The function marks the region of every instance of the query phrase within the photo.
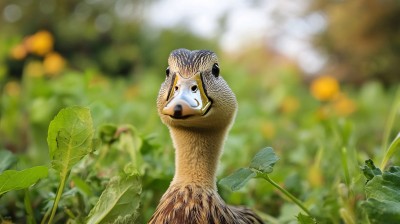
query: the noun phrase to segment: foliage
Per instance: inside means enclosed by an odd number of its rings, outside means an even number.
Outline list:
[[[16,188],[0,196],[0,221],[19,223],[32,223],[48,219],[57,195],[60,200],[55,208],[54,223],[68,223],[105,222],[116,217],[122,222],[135,219],[137,223],[144,223],[149,219],[171,180],[174,172],[174,151],[168,131],[158,118],[155,102],[159,87],[165,76],[166,59],[171,49],[180,48],[217,50],[215,41],[202,39],[182,30],[158,30],[151,33],[134,13],[132,19],[122,19],[116,12],[131,2],[127,1],[69,1],[53,3],[45,1],[35,5],[33,1],[1,1],[0,6],[17,5],[23,12],[23,17],[15,22],[0,21],[2,32],[0,39],[0,177],[5,176],[11,170],[21,172],[37,167],[56,167],[48,169],[48,175],[29,175],[33,180],[24,184],[22,192]],[[291,61],[261,47],[254,45],[237,54],[219,52],[221,73],[237,96],[239,107],[235,122],[227,139],[219,168],[218,179],[228,176],[219,182],[219,193],[228,204],[243,205],[255,209],[263,219],[272,223],[313,223],[315,218],[319,223],[368,223],[368,216],[380,217],[378,213],[398,202],[388,200],[383,189],[388,186],[398,194],[391,167],[400,163],[399,144],[399,93],[393,80],[387,86],[373,79],[362,78],[364,85],[354,86],[340,80],[333,72],[308,84],[303,81],[303,75]],[[348,36],[363,30],[353,29],[361,21],[344,18],[354,13],[344,13],[341,7],[348,4],[357,6],[357,2],[334,3],[336,10],[327,9],[328,18],[331,12],[342,19],[328,27],[327,47],[338,63],[356,70],[347,73],[366,77],[383,72],[397,63],[386,63],[396,59],[395,48],[377,46],[394,42],[355,41]],[[359,165],[369,158],[380,163],[380,169],[366,166],[364,173],[370,180],[366,183]],[[284,190],[300,202],[312,215],[307,214],[286,195]],[[96,26],[96,21],[112,21],[112,27]],[[62,109],[66,120],[52,121]],[[258,154],[257,150],[266,146],[274,147],[274,154],[269,147]],[[362,54],[364,46],[376,53]],[[68,157],[68,152],[74,153],[78,157]],[[230,188],[221,187],[227,181]],[[89,139],[99,139],[102,144],[93,141]],[[352,60],[340,59],[344,55]],[[380,36],[388,33],[374,32]],[[372,18],[384,18],[374,14]]]
[[[327,72],[335,75],[341,79],[350,82],[361,83],[373,77],[380,80],[388,85],[399,82],[398,70],[395,62],[400,60],[399,39],[397,37],[399,30],[399,22],[396,18],[400,11],[400,4],[396,1],[359,0],[353,1],[326,1],[316,0],[312,2],[312,10],[322,12],[326,17],[328,23],[327,28],[314,40],[315,44],[329,59],[329,68]]]
[[[256,154],[252,160],[248,168],[242,168],[226,178],[222,179],[219,183],[226,186],[233,190],[237,190],[241,188],[249,180],[254,177],[259,177],[264,179],[271,183],[275,187],[279,190],[286,196],[289,198],[301,208],[309,215],[311,215],[307,208],[297,198],[287,191],[281,187],[267,175],[273,171],[273,167],[278,160],[279,159],[274,152],[272,148],[265,148]],[[299,217],[304,217],[300,212]],[[243,173],[247,173],[244,176]]]
[[[88,220],[86,220],[86,223],[134,223],[138,216],[138,210],[140,203],[140,199],[141,185],[140,180],[138,175],[132,175],[134,176],[120,177],[112,178],[96,204],[91,211],[88,216]]]
[[[368,181],[365,186],[366,196],[366,201],[362,202],[361,206],[366,212],[370,223],[396,223],[400,222],[400,166],[392,166],[386,171],[382,173],[379,169],[374,166],[372,161],[369,159],[363,169]]]
[[[68,178],[71,168],[85,156],[93,150],[95,146],[93,136],[94,131],[92,123],[92,120],[89,109],[80,107],[69,107],[71,108],[62,109],[50,123],[49,128],[47,141],[49,146],[49,152],[52,164],[52,168],[56,170],[60,178],[60,184],[57,190],[57,193],[49,219],[49,223],[52,223],[60,199],[62,195],[66,180]]]
[[[47,177],[48,171],[47,172],[47,167],[41,166],[37,166],[20,171],[12,170],[7,170],[1,173],[0,178],[0,182],[2,183],[0,187],[0,195],[12,190],[17,190],[27,188],[34,184],[40,179]]]
[[[272,166],[264,166],[250,157],[256,154],[255,148],[271,144],[281,161],[273,166],[274,170],[268,177],[295,197],[299,199],[319,223],[337,223],[343,220],[365,220],[364,210],[360,206],[364,193],[364,181],[357,165],[368,157],[381,161],[388,150],[384,148],[380,154],[375,150],[382,146],[382,134],[385,128],[390,127],[388,138],[395,139],[394,131],[400,128],[396,119],[392,119],[392,126],[384,125],[386,114],[394,110],[395,89],[384,90],[380,84],[372,82],[358,90],[341,84],[339,94],[344,94],[355,106],[351,113],[342,113],[336,105],[338,99],[320,102],[312,96],[310,91],[295,75],[297,71],[277,68],[269,72],[280,75],[259,75],[257,79],[249,79],[247,67],[232,67],[228,59],[221,64],[222,74],[237,95],[240,107],[235,124],[226,143],[226,147],[221,159],[220,176],[226,176],[241,167],[240,176],[232,179],[238,183],[231,187],[235,192],[220,187],[219,191],[227,203],[247,205],[263,212],[266,220],[275,220],[279,223],[293,222],[301,211],[272,185],[263,181],[247,181],[257,176],[252,170],[272,171]],[[163,75],[161,70],[157,76],[150,72],[136,79],[111,79],[90,71],[84,73],[70,72],[54,77],[32,77],[26,73],[21,82],[9,81],[3,91],[2,100],[2,115],[0,124],[1,144],[8,149],[4,156],[10,159],[0,165],[4,169],[20,170],[35,166],[51,163],[50,157],[44,156],[48,153],[46,143],[47,128],[58,111],[71,105],[84,105],[90,109],[93,126],[96,130],[91,136],[102,140],[102,145],[93,152],[88,140],[86,155],[74,165],[70,171],[54,218],[54,222],[84,222],[113,177],[128,174],[139,175],[142,188],[136,222],[143,223],[148,220],[169,184],[173,174],[173,147],[167,131],[158,118],[154,102]],[[59,184],[58,173],[51,169],[48,176],[29,188],[30,204],[33,208],[31,217],[37,221],[41,220],[52,207]],[[0,215],[16,222],[25,222],[29,210],[20,206],[18,210],[13,209],[15,201],[23,201],[26,197],[18,191],[11,191],[0,197]],[[388,164],[399,163],[398,153],[390,153]],[[256,158],[272,158],[267,150],[264,155]],[[63,130],[74,122],[68,122]],[[58,138],[52,132],[50,138]],[[249,161],[255,165],[250,168]]]

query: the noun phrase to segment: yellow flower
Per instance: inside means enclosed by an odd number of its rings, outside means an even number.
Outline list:
[[[19,96],[21,91],[21,88],[19,83],[15,81],[11,81],[7,83],[4,88],[5,93],[10,96],[15,97]]]
[[[311,85],[310,90],[312,95],[317,99],[323,101],[328,101],[334,99],[338,94],[340,90],[340,88],[339,84],[337,80],[330,76],[322,76],[317,78],[311,83]]]
[[[292,96],[287,96],[289,97],[285,97],[282,102],[280,107],[283,113],[288,114],[290,114],[297,111],[300,105],[298,99]]]
[[[354,112],[356,110],[356,106],[355,103],[344,94],[340,94],[335,102],[334,101],[333,107],[336,113],[341,116],[347,116]]]
[[[273,123],[269,122],[263,122],[261,125],[261,132],[264,137],[268,139],[273,139],[275,137],[276,131]]]
[[[40,31],[27,38],[25,43],[30,51],[31,52],[38,55],[43,56],[48,53],[52,51],[54,42],[53,37],[51,33],[47,31]]]
[[[2,220],[1,224],[14,224],[11,220],[7,220],[7,218],[3,220]]]
[[[64,58],[59,54],[55,52],[54,52],[47,54],[43,62],[44,69],[47,75],[53,76],[59,74],[64,68],[66,63]]]
[[[32,61],[25,67],[24,72],[27,76],[34,77],[42,77],[44,74],[44,69],[42,63],[38,61]]]
[[[12,48],[10,54],[11,52],[11,57],[17,60],[21,60],[25,58],[27,54],[27,51],[24,45],[20,44]]]

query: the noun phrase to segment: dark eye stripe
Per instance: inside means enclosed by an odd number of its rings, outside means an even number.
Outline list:
[[[203,75],[201,72],[200,76],[203,87],[204,92],[207,97],[208,97],[207,91],[207,87],[203,77]]]
[[[176,74],[172,74],[174,75],[172,76],[170,85],[168,91],[167,99],[166,100],[168,101],[170,97],[170,93],[171,94],[174,83],[175,82]]]

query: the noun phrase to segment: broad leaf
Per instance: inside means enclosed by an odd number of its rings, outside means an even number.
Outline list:
[[[273,167],[275,164],[279,159],[280,158],[276,155],[271,147],[268,147],[263,149],[255,155],[250,164],[250,168],[256,169],[257,170],[263,173],[270,173],[273,171]]]
[[[241,188],[251,179],[257,176],[257,175],[255,172],[248,168],[240,168],[240,169],[236,171],[230,175],[220,180],[220,184],[232,190],[233,191],[239,190]]]
[[[276,155],[271,147],[267,147],[258,152],[253,158],[250,164],[249,168],[242,168],[236,171],[229,176],[224,178],[218,183],[229,188],[234,191],[238,190],[241,188],[251,179],[258,176],[259,172],[265,175],[272,172],[274,164],[280,159]]]
[[[98,201],[92,210],[91,210],[86,223],[90,224],[99,223],[134,223],[138,216],[138,209],[140,204],[141,184],[138,174],[133,176],[123,177],[116,177],[111,180],[107,187],[103,192]]]
[[[382,173],[380,169],[376,167],[371,159],[365,161],[365,165],[361,168],[363,172],[365,177],[367,178],[367,182],[373,178],[374,176],[378,175],[382,175]]]
[[[93,142],[93,137],[94,131],[92,123],[92,119],[88,108],[75,106],[63,109],[62,109],[50,124],[48,132],[48,137],[47,139],[50,152],[50,156],[52,160],[52,167],[57,170],[62,178],[67,175],[70,169],[86,155],[92,151],[95,146]]]
[[[0,173],[8,169],[17,161],[16,156],[13,155],[10,151],[6,150],[0,150]]]
[[[0,195],[12,190],[17,190],[27,188],[36,183],[39,179],[47,177],[48,173],[48,168],[44,166],[38,166],[34,167],[19,171],[13,170],[7,170],[0,174]]]
[[[376,175],[371,178],[366,184],[365,189],[367,200],[361,204],[362,207],[366,212],[371,223],[400,223],[400,166],[389,167],[389,170],[384,172],[380,175]],[[369,178],[369,172],[365,175]]]
[[[135,129],[130,125],[126,125],[128,126],[121,127],[117,130],[120,132],[119,141],[119,147],[125,149],[129,154],[131,158],[131,166],[132,174],[138,173],[136,172],[143,173],[145,168],[141,165],[143,164],[143,160],[140,153],[140,149],[142,146],[142,140]]]

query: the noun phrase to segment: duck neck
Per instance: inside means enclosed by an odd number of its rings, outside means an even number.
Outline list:
[[[196,184],[205,187],[216,189],[216,172],[221,151],[224,143],[227,130],[205,130],[182,128],[171,128],[170,131],[176,151],[175,162],[175,175],[171,185],[176,184]]]

